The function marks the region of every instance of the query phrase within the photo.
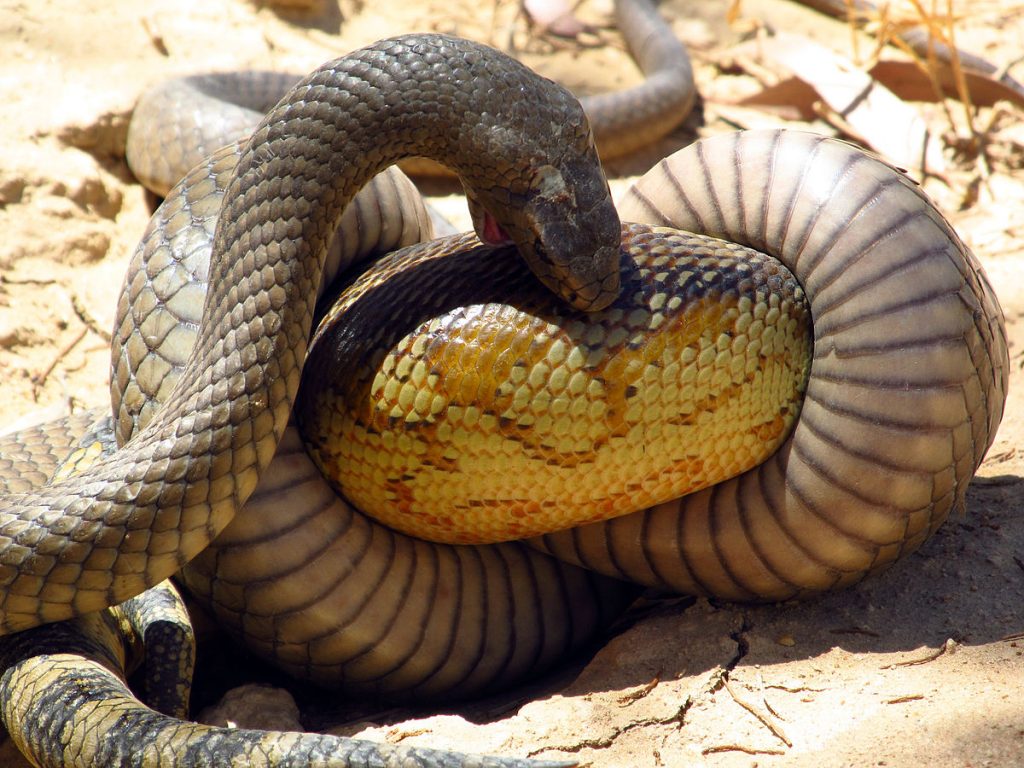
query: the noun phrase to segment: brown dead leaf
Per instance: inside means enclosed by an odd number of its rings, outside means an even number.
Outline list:
[[[782,79],[743,99],[740,103],[746,106],[776,109],[781,114],[788,112],[799,115],[801,119],[810,120],[815,114],[815,103],[819,98],[814,86],[795,76]],[[883,85],[903,101],[934,103],[939,98],[930,79],[914,62],[890,60],[883,60],[878,62],[867,71],[870,77]],[[1024,98],[1013,89],[1002,83],[980,75],[964,73],[973,104],[979,107],[990,107],[1002,100],[1024,108]],[[951,90],[944,95],[955,95]]]
[[[877,62],[870,70],[870,75],[905,100],[933,102],[937,100],[935,90],[930,79],[915,62],[887,60]],[[1024,108],[1024,94],[1000,81],[975,72],[965,71],[963,72],[972,105],[983,107],[992,106],[1000,101],[1007,101]],[[956,96],[956,90],[952,83],[942,83],[946,95]]]
[[[946,168],[938,141],[931,134],[918,111],[846,58],[807,38],[786,33],[779,33],[759,44],[764,56],[785,68],[809,86],[830,114],[824,116],[871,147],[893,165],[918,172],[941,175]],[[800,98],[806,103],[809,95],[805,93]]]

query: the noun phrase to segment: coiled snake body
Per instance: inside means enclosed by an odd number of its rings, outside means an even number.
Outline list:
[[[381,93],[435,88],[425,70],[440,70],[441,81],[465,87],[465,77],[450,78],[450,59],[505,86],[475,96],[540,86],[500,56],[459,40],[410,37],[380,44],[319,70],[266,119],[243,154],[225,198],[213,250],[238,256],[213,262],[203,325],[208,331],[180,381],[136,437],[83,476],[4,499],[2,626],[8,631],[101,609],[161,580],[192,560],[183,577],[239,635],[293,673],[376,691],[411,690],[413,695],[479,691],[518,677],[577,645],[601,620],[601,605],[623,599],[622,588],[515,544],[476,548],[425,544],[375,526],[317,488],[310,465],[286,425],[298,383],[329,224],[361,181],[402,153],[447,149],[481,209],[498,219],[520,248],[536,255],[535,273],[551,288],[580,307],[604,307],[614,298],[619,231],[582,117],[564,118],[575,107],[560,91],[531,100],[525,123],[568,127],[567,145],[522,171],[523,145],[493,140],[499,129],[482,131],[502,159],[481,166],[481,151],[462,162],[462,144],[480,139],[444,114],[429,129],[409,121]],[[783,260],[806,291],[814,321],[814,349],[803,412],[787,443],[765,464],[708,490],[625,517],[540,537],[534,545],[614,576],[692,592],[750,599],[787,598],[848,584],[918,546],[960,502],[1003,412],[1008,364],[1001,312],[978,264],[927,200],[900,174],[844,144],[801,134],[766,132],[708,140],[665,161],[629,192],[623,217],[695,230],[756,247]],[[298,483],[315,497],[310,511],[267,517],[253,508],[226,525],[259,481],[268,490],[261,504],[274,504],[277,491]],[[369,148],[355,168],[350,163],[367,107],[384,116],[394,144]],[[293,739],[299,757],[336,749],[342,764],[359,764],[359,747]],[[237,749],[267,764],[272,747],[242,732]],[[44,758],[57,748],[34,742],[30,731],[24,746]],[[289,558],[284,564],[253,556],[268,547]],[[569,203],[581,219],[567,227],[560,219]],[[284,463],[298,470],[298,480],[275,474]],[[526,216],[498,204],[524,201]],[[724,247],[708,239],[699,246],[719,254]],[[31,674],[15,665],[12,684]],[[541,577],[554,577],[558,590],[545,589]],[[136,415],[117,417],[131,432]],[[495,186],[495,169],[506,170],[502,186]]]

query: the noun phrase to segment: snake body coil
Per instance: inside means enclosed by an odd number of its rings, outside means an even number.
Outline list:
[[[807,291],[814,323],[814,354],[801,416],[789,441],[764,464],[722,484],[628,517],[540,537],[536,544],[559,557],[620,578],[681,591],[738,600],[791,598],[849,585],[919,547],[964,500],[968,484],[994,438],[1005,404],[1009,371],[1008,350],[1002,311],[980,264],[922,192],[902,174],[847,144],[797,132],[753,131],[708,139],[661,162],[629,191],[618,208],[623,217],[699,231],[744,244],[778,257]]]
[[[313,337],[297,414],[309,451],[338,492],[366,514],[393,529],[427,540],[461,543],[507,541],[617,516],[709,486],[761,463],[780,446],[797,416],[810,358],[810,316],[801,288],[777,262],[749,249],[680,232],[631,225],[623,228],[622,293],[600,312],[573,312],[540,288],[510,250],[452,258],[435,248],[421,247],[377,262],[342,292]]]
[[[494,221],[532,261],[538,277],[579,307],[607,305],[617,292],[619,228],[585,117],[570,94],[487,47],[439,36],[407,36],[373,46],[319,69],[267,118],[241,154],[221,204],[198,343],[175,385],[168,384],[162,410],[134,410],[150,382],[127,391],[119,419],[124,445],[81,474],[38,488],[13,480],[2,500],[8,513],[4,533],[19,540],[6,548],[3,627],[8,631],[92,610],[154,582],[202,549],[247,496],[283,435],[298,379],[328,240],[346,202],[377,171],[411,152],[449,162],[462,176],[476,208]],[[34,707],[55,691],[80,692],[105,702],[99,713],[114,720],[82,725],[103,732],[102,744],[80,742],[82,764],[175,753],[175,761],[246,759],[268,764],[305,762],[327,754],[330,764],[464,765],[467,757],[337,739],[183,728],[125,698],[123,685],[108,676],[107,634],[88,621],[53,627],[57,640],[81,654],[73,659],[34,655],[31,648],[54,636],[44,627],[3,645],[5,721],[18,726],[21,748],[43,763],[60,765],[69,756],[62,729],[39,728]],[[448,644],[453,630],[481,630],[482,645],[454,655],[455,665],[427,676],[436,689],[483,687],[527,673],[585,641],[629,591],[516,544],[483,556],[468,550],[434,560],[455,615],[438,625],[438,638]],[[160,243],[129,285],[129,292],[177,312],[194,295]],[[217,180],[208,179],[187,190],[160,216],[183,249],[187,273],[191,248],[207,227],[189,225],[209,215]],[[46,443],[54,431],[44,427],[4,440],[5,460],[13,472],[52,458]],[[140,331],[126,330],[125,347],[154,342],[161,353],[174,349],[178,332],[151,306],[142,309]],[[142,352],[137,359],[161,381],[174,364]],[[548,600],[537,591],[537,575],[560,582],[564,590]],[[238,153],[228,150],[203,171],[228,172]],[[382,563],[401,563],[417,550],[381,549]],[[502,93],[528,90],[532,98],[509,111]],[[517,636],[525,626],[550,628],[538,643]],[[518,760],[472,758],[474,765],[512,766]],[[327,525],[354,533],[355,525],[335,516]],[[508,627],[503,612],[518,605],[521,618]],[[355,612],[372,626],[374,613],[355,603]],[[467,588],[450,595],[451,577],[466,580]],[[436,616],[439,605],[429,597],[418,605]],[[61,709],[77,736],[76,710]],[[408,97],[422,90],[435,94],[425,104]],[[580,610],[564,611],[575,595],[582,598]],[[405,671],[423,681],[422,662]],[[433,547],[411,561],[426,566]],[[479,595],[482,615],[465,602]],[[91,435],[92,424],[70,425]],[[564,623],[579,613],[580,625]]]
[[[580,643],[602,620],[602,604],[621,604],[624,589],[515,543],[484,547],[443,546],[414,541],[364,519],[327,492],[286,423],[296,392],[324,254],[341,207],[372,173],[405,153],[447,154],[473,188],[473,204],[501,222],[543,282],[579,307],[605,307],[615,294],[618,227],[582,116],[560,90],[529,100],[524,124],[565,127],[568,137],[536,137],[536,155],[495,125],[455,125],[456,117],[408,98],[452,86],[457,107],[501,97],[468,83],[499,82],[502,90],[538,87],[520,69],[480,47],[443,38],[407,37],[379,44],[316,72],[265,120],[241,157],[219,214],[200,344],[161,408],[145,411],[145,383],[126,399],[129,415],[118,415],[123,447],[86,474],[35,490],[12,486],[2,499],[0,624],[8,631],[97,610],[151,585],[201,552],[182,575],[231,630],[286,669],[304,677],[382,693],[469,694],[515,679]],[[618,578],[730,598],[769,599],[804,595],[850,583],[920,545],[959,502],[996,430],[1005,398],[1008,358],[1000,309],[979,265],[926,199],[902,175],[842,143],[799,134],[764,132],[706,141],[663,162],[626,196],[625,216],[742,242],[779,257],[803,285],[814,321],[814,349],[803,412],[790,439],[766,464],[702,492],[612,521],[540,536],[533,545]],[[11,463],[25,467],[48,455],[45,430],[22,439]],[[293,486],[301,486],[313,504],[266,515]],[[132,712],[135,705],[99,673],[89,685]],[[266,763],[276,746],[252,738],[250,758]],[[175,330],[154,318],[141,337],[171,338]],[[325,746],[291,739],[297,755],[312,760]],[[229,524],[259,479],[263,493]],[[141,727],[168,737],[174,726],[143,720]],[[386,121],[386,145],[365,110]],[[141,290],[166,264],[137,278]],[[392,752],[387,759],[417,761],[418,755]],[[451,78],[449,55],[466,70]],[[503,213],[507,203],[520,204],[524,213]],[[352,752],[340,764],[359,764]]]
[[[658,224],[686,224],[781,253],[804,279],[817,325],[808,391],[809,421],[799,421],[792,437],[766,464],[726,483],[616,520],[541,537],[533,543],[597,571],[671,589],[745,599],[773,599],[807,594],[851,583],[920,545],[962,498],[1001,417],[1008,366],[1001,312],[980,267],[925,198],[901,174],[845,144],[798,133],[756,132],[703,142],[666,160],[626,196],[634,216]],[[503,680],[521,661],[498,663],[484,674],[488,659],[521,659],[525,640],[548,647],[558,611],[575,618],[589,614],[586,601],[556,599],[576,577],[558,567],[559,590],[536,589],[547,566],[516,548],[434,548],[375,526],[330,493],[293,435],[285,453],[300,469],[296,481],[275,472],[266,497],[258,495],[241,518],[183,571],[189,589],[209,602],[221,621],[260,653],[298,676],[391,693],[407,688],[415,696],[477,689],[493,673]],[[284,516],[276,501],[287,491],[308,490],[315,502]],[[545,620],[535,625],[514,622],[528,605],[544,606]],[[454,660],[450,648],[480,649],[494,643],[501,651]],[[500,594],[509,595],[508,610],[480,612]],[[438,587],[454,582],[467,603]],[[463,621],[467,606],[485,621]],[[275,568],[270,553],[291,555]],[[873,446],[881,433],[892,450]],[[503,638],[500,626],[518,627]]]

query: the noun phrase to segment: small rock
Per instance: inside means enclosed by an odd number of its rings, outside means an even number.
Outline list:
[[[20,336],[18,329],[10,326],[0,325],[0,348],[7,349],[16,346],[20,341]]]
[[[292,696],[285,690],[266,685],[251,684],[238,687],[228,691],[216,705],[206,708],[200,713],[199,722],[212,726],[288,731],[302,731],[303,727],[299,718],[299,709]]]
[[[66,153],[62,154],[63,164],[59,172],[47,186],[46,190],[50,195],[72,202],[76,208],[112,220],[120,212],[123,202],[123,194],[114,179],[102,169],[94,157],[84,152]]]
[[[14,177],[0,178],[0,207],[20,202],[24,192],[26,184],[25,179],[15,175]]]
[[[130,111],[123,110],[114,112],[107,112],[93,116],[91,120],[62,126],[56,130],[56,137],[63,142],[101,157],[123,158],[125,154]]]

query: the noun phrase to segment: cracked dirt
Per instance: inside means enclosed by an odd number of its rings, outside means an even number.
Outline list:
[[[615,630],[593,655],[547,679],[501,697],[455,709],[414,712],[334,699],[291,686],[302,713],[279,713],[275,722],[406,743],[524,756],[569,757],[594,766],[973,766],[1017,764],[1024,759],[1024,521],[1017,505],[1022,486],[1019,347],[1024,296],[1024,185],[1014,177],[1023,163],[1019,107],[999,105],[978,110],[977,123],[990,128],[990,163],[981,169],[961,152],[947,151],[949,184],[931,178],[925,186],[985,264],[1007,313],[1013,368],[1008,412],[962,515],[956,514],[918,553],[852,590],[799,605],[736,607],[686,599],[649,599]],[[532,42],[511,1],[482,4],[435,0],[325,3],[314,16],[256,6],[243,0],[192,0],[116,3],[97,0],[0,1],[1,119],[7,130],[0,138],[0,382],[3,424],[33,421],[104,402],[108,368],[107,335],[125,262],[148,217],[149,203],[121,159],[128,112],[143,86],[176,73],[257,65],[307,70],[338,53],[387,35],[423,28],[454,32],[499,44],[515,41],[529,63],[583,93],[635,81],[636,74],[612,32],[596,34],[592,47]],[[617,186],[667,149],[733,126],[722,119],[729,97],[752,87],[728,52],[741,37],[765,24],[800,32],[843,48],[853,39],[844,26],[779,0],[748,1],[730,27],[727,0],[673,1],[660,5],[694,54],[704,112],[655,151],[613,167]],[[1016,61],[1024,42],[1024,8],[1010,3],[972,0],[970,16],[958,21],[957,42],[1024,77]],[[263,668],[241,668],[239,653],[208,649],[205,673],[288,685]],[[922,103],[922,113],[940,135],[964,137],[962,110]],[[465,226],[464,205],[454,196],[440,195],[437,204]],[[217,699],[219,683],[200,682],[199,699]],[[599,19],[608,4],[590,0],[581,11]]]

